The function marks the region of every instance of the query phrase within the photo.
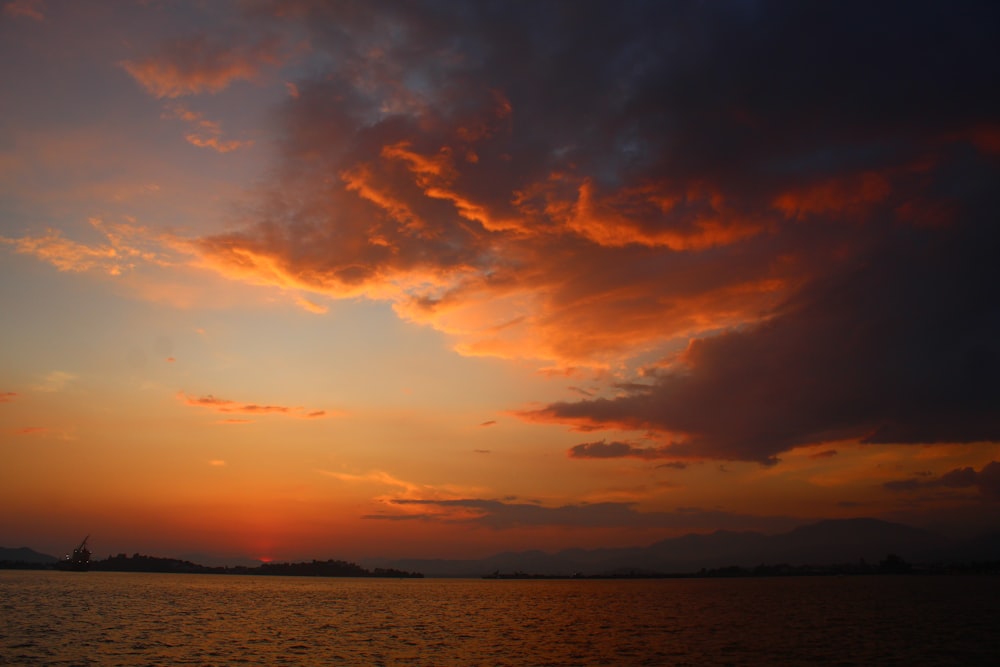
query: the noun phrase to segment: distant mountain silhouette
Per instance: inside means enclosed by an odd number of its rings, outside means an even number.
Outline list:
[[[0,547],[0,561],[31,563],[53,563],[59,560],[56,557],[41,553],[27,547],[13,548]]]
[[[692,573],[701,570],[731,566],[752,567],[762,564],[819,565],[866,562],[879,563],[891,553],[913,562],[934,562],[946,560],[984,560],[1000,558],[1000,532],[958,544],[932,532],[896,523],[866,518],[821,521],[772,536],[751,532],[718,531],[708,534],[691,534],[663,540],[646,547],[593,549],[570,549],[551,554],[539,551],[507,552],[477,560],[420,559],[375,560],[365,561],[369,565],[419,571],[428,576],[476,576],[496,572],[522,572],[546,575],[596,575],[631,571],[669,573]]]

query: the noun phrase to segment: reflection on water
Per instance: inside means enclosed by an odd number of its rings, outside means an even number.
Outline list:
[[[0,665],[328,664],[355,665],[759,665],[763,664],[952,665],[989,664],[1000,656],[995,633],[1000,612],[1000,577],[862,577],[710,580],[595,581],[563,580],[384,580],[146,574],[0,571]]]

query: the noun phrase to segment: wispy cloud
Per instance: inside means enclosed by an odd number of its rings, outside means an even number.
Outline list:
[[[63,237],[61,230],[49,229],[43,236],[29,236],[13,239],[0,236],[0,242],[13,247],[16,252],[33,256],[54,266],[61,271],[74,272],[98,272],[113,276],[120,276],[142,264],[161,266],[171,266],[179,261],[177,250],[180,246],[166,235],[136,224],[132,221],[112,223],[93,216],[88,221],[92,229],[103,237],[102,243],[86,244]]]
[[[338,481],[354,485],[367,485],[376,490],[373,500],[387,507],[386,511],[372,516],[389,518],[399,516],[426,514],[428,512],[414,505],[413,507],[397,506],[396,501],[400,499],[409,500],[430,499],[438,499],[442,500],[459,498],[482,490],[466,485],[448,484],[436,485],[424,484],[400,478],[393,474],[383,470],[373,470],[363,473],[352,473],[323,470],[317,470],[320,474]]]
[[[201,34],[163,44],[157,54],[142,58],[126,60],[120,64],[148,93],[158,98],[174,98],[201,93],[217,93],[236,81],[255,79],[264,67],[281,63],[280,45],[275,39],[264,39],[255,43],[236,46]]]
[[[43,0],[10,0],[3,6],[3,12],[9,16],[18,17],[25,17],[41,21],[45,21],[44,6]]]
[[[253,140],[235,140],[223,138],[223,132],[220,122],[207,119],[203,114],[191,110],[179,104],[174,104],[168,107],[164,114],[166,118],[178,119],[186,123],[191,129],[185,136],[186,141],[195,146],[209,148],[221,153],[228,153],[243,148],[247,148],[253,145]]]
[[[41,381],[32,387],[35,391],[47,393],[52,393],[62,391],[74,381],[78,379],[77,375],[63,371],[56,370],[48,373],[41,379]]]
[[[328,413],[324,410],[314,410],[301,407],[237,402],[232,400],[216,397],[210,394],[203,396],[189,396],[182,392],[178,392],[177,397],[183,404],[193,407],[202,408],[223,413],[235,413],[249,415],[277,415],[309,419],[324,418]],[[246,419],[226,419],[226,423],[245,423]]]
[[[15,392],[0,392],[0,403],[5,403],[12,402],[17,398],[18,394]]]

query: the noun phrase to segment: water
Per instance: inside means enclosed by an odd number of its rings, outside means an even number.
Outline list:
[[[951,665],[1000,664],[1000,577],[861,577],[596,581],[564,580],[394,580],[150,574],[0,571],[0,665],[223,665],[260,664],[329,665]]]

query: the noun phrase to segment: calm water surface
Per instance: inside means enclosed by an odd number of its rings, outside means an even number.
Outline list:
[[[596,581],[556,580],[390,580],[146,574],[0,571],[0,665],[227,665],[256,664],[357,665],[1000,665],[1000,577],[877,577]]]

